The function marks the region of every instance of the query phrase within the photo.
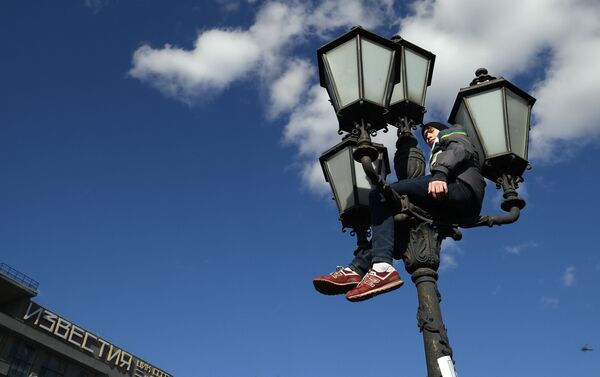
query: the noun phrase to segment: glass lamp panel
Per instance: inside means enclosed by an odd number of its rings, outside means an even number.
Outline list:
[[[527,141],[527,136],[529,125],[529,115],[530,111],[528,103],[522,98],[518,96],[506,88],[506,94],[509,129],[511,147],[511,151],[523,159],[527,160],[527,151],[526,147]]]
[[[500,87],[489,91],[482,92],[466,98],[470,112],[473,117],[474,124],[477,130],[487,156],[491,156],[508,152],[505,133],[504,120],[502,90]]]
[[[365,99],[372,101],[383,107],[385,106],[386,92],[387,87],[393,62],[393,51],[383,46],[365,39],[361,39],[364,91],[364,95]]]
[[[399,81],[398,83],[394,85],[391,97],[390,104],[391,105],[392,105],[405,100],[406,99],[406,95],[404,89],[404,76],[401,72],[399,76],[400,76]],[[399,63],[400,65],[400,71],[401,71],[404,64],[404,59],[401,55],[398,61],[403,60]]]
[[[328,177],[334,191],[334,194],[340,213],[354,205],[354,187],[352,179],[352,166],[353,160],[350,147],[348,147],[339,151],[325,162],[330,176]]]
[[[401,77],[400,81],[394,86],[391,98],[390,105],[395,104],[402,101],[406,98],[404,92],[402,77],[402,75],[400,75]]]
[[[359,99],[359,85],[357,47],[357,40],[354,38],[346,42],[322,55],[330,70],[331,76],[331,82],[335,88],[339,97],[340,107],[343,107]]]
[[[418,54],[406,48],[404,50],[405,59],[407,88],[408,99],[412,102],[424,107],[424,97],[426,86],[429,60]]]
[[[335,90],[332,90],[334,87],[331,81],[330,77],[331,76],[326,74],[325,77],[325,83],[327,90],[327,92],[334,107],[337,113],[337,111],[339,111],[341,104],[340,106],[340,101]]]
[[[369,195],[370,191],[374,188],[368,179],[360,162],[354,161],[354,165],[356,177],[356,182],[358,193],[359,205],[368,206],[369,202]],[[379,159],[372,163],[375,171],[379,172],[378,166],[380,165]]]
[[[460,106],[458,111],[455,117],[455,122],[461,125],[465,130],[469,138],[475,147],[479,157],[479,163],[481,167],[486,157],[482,146],[477,133],[470,116],[467,110],[464,100]]]

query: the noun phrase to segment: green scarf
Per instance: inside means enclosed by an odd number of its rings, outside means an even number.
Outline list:
[[[433,166],[436,161],[438,154],[442,151],[441,144],[438,138],[437,137],[432,147],[432,149],[429,164],[431,169],[432,166],[433,168]]]

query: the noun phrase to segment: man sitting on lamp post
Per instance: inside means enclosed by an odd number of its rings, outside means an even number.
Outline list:
[[[439,122],[430,122],[422,126],[422,136],[431,148],[430,167],[430,174],[422,177],[402,180],[390,185],[393,190],[400,195],[407,195],[410,201],[435,216],[441,214],[455,218],[476,217],[480,212],[484,194],[485,183],[479,167],[479,157],[465,131],[458,125],[451,127]],[[339,268],[334,272],[327,275],[315,277],[312,282],[318,292],[328,295],[346,293],[346,298],[351,301],[361,301],[398,288],[404,283],[393,265],[393,258],[395,235],[394,213],[379,191],[373,189],[369,198],[369,208],[372,225],[371,247],[367,249],[359,249],[355,257],[347,267]]]

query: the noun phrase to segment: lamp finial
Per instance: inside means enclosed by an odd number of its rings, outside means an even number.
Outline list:
[[[488,70],[485,68],[478,68],[475,73],[476,77],[471,81],[469,85],[472,86],[488,81],[496,79],[496,77],[494,77],[488,74]]]

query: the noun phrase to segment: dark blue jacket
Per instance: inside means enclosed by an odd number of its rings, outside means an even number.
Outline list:
[[[450,128],[440,131],[438,137],[441,147],[441,151],[436,157],[434,164],[430,168],[432,176],[432,180],[438,180],[445,181],[457,179],[468,185],[471,189],[481,209],[485,188],[485,182],[480,169],[479,157],[465,130],[458,124]]]

